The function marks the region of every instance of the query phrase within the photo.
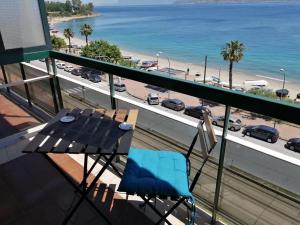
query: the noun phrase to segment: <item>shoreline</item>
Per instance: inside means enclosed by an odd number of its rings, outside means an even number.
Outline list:
[[[243,81],[258,80],[266,80],[269,85],[265,88],[269,89],[273,89],[275,91],[282,88],[283,81],[277,78],[261,75],[263,74],[253,74],[242,71],[233,67],[233,84],[239,85],[243,86]],[[203,79],[204,70],[204,66],[198,64],[187,62],[182,61],[170,58],[170,64],[171,68],[186,71],[189,67],[189,74],[187,77],[188,80],[194,80],[194,74],[199,73],[201,74],[201,79]],[[121,52],[123,56],[129,56],[140,59],[142,61],[153,60],[157,60],[155,54],[153,55],[143,53],[123,48],[120,48]],[[290,99],[294,100],[300,91],[299,81],[287,80],[284,87],[290,91],[289,93]],[[159,68],[168,68],[168,60],[162,53],[158,60]],[[211,67],[207,67],[206,77],[214,76],[219,77],[219,69]],[[85,46],[85,41],[78,37],[74,37],[71,41],[72,44],[80,45]],[[221,70],[220,75],[220,79],[224,82],[228,82],[228,70]],[[62,32],[59,29],[59,32],[54,35],[65,39]],[[66,22],[63,18],[56,21],[52,25],[62,22]],[[88,18],[86,17],[74,18],[68,17],[68,21],[75,19]],[[185,79],[184,73],[176,77],[180,78]],[[98,16],[97,14],[92,17]]]
[[[69,17],[61,16],[63,17],[52,17],[48,16],[49,20],[50,21],[48,21],[50,25],[55,25],[62,22],[66,22],[68,21],[80,19],[91,18],[101,16],[101,14],[99,13],[93,13],[89,15],[73,15]]]

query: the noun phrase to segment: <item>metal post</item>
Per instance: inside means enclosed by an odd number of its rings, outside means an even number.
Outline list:
[[[206,76],[207,62],[207,56],[205,56],[205,60],[204,73],[204,80],[203,81],[205,85],[206,82]]]
[[[285,74],[285,70],[284,69],[280,69],[281,72],[283,72],[283,76],[284,80],[283,81],[283,85],[280,97],[280,100],[282,100],[283,91],[285,86],[285,76],[286,78]]]
[[[1,65],[2,72],[4,79],[5,84],[8,84],[8,79],[7,78],[5,69],[3,65]],[[6,89],[8,93],[10,93],[10,89],[8,86]]]
[[[28,105],[31,107],[32,106],[30,92],[29,93],[29,88],[27,83],[24,84],[27,100],[28,100]],[[22,77],[23,80],[26,80],[26,76],[23,64],[21,63],[19,63]]]
[[[55,63],[55,59],[51,58],[52,67],[54,79],[54,83],[56,90],[58,98],[59,108],[62,109],[64,108],[63,101],[61,93],[61,91],[58,77],[55,75],[57,75],[57,71]]]
[[[109,74],[109,79],[110,93],[111,107],[112,109],[116,109],[116,101],[114,97],[114,86],[113,75],[111,74]]]
[[[48,57],[45,61],[47,69],[48,76],[49,74],[50,76],[49,80],[51,91],[53,102],[55,113],[58,113],[59,109],[58,108],[57,96],[56,96],[54,83],[53,76],[51,76],[51,69]]]
[[[229,124],[230,111],[231,107],[227,105],[226,104],[225,114],[224,125],[220,150],[219,159],[218,172],[217,176],[215,192],[213,209],[212,216],[211,224],[215,224],[216,220],[216,215],[218,208],[219,198],[221,185],[223,170],[224,162],[226,147],[228,126]]]
[[[169,78],[171,78],[170,69],[170,61],[169,57],[167,57],[168,61],[168,67],[169,65],[168,70]],[[168,90],[168,99],[170,99],[170,90]]]

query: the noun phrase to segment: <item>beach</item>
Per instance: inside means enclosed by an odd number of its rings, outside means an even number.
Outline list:
[[[238,63],[235,63],[233,70],[233,83],[234,85],[243,87],[243,82],[250,80],[266,80],[270,84],[266,87],[275,91],[282,88],[283,84],[283,80],[275,78],[253,74],[238,70]],[[185,72],[177,75],[176,77],[179,78],[191,80],[193,81],[195,77],[194,74],[201,74],[201,79],[203,79],[204,69],[204,65],[202,65],[176,60],[170,58],[170,67],[174,69],[185,71],[189,70],[189,75],[186,77]],[[122,55],[125,56],[130,56],[134,58],[140,59],[141,61],[152,60],[157,60],[157,55],[152,55],[146,54],[139,52],[126,49],[121,49]],[[289,95],[291,99],[295,99],[298,92],[300,92],[300,83],[287,79],[285,83],[285,88],[290,91]],[[77,16],[73,17],[62,17],[54,18],[49,22],[52,27],[59,23],[72,20],[79,20],[83,18],[87,18],[87,16],[82,16],[78,17]],[[169,64],[167,57],[162,52],[158,59],[158,64],[159,68],[168,68]],[[206,77],[214,76],[219,78],[219,69],[211,67],[208,62],[207,68]],[[84,37],[78,37],[78,36],[71,39],[72,45],[85,46],[85,42]],[[224,82],[228,82],[228,69],[222,69],[220,72],[220,79]],[[54,35],[64,38],[68,44],[68,41],[64,37],[62,32],[60,31]],[[100,15],[98,14],[94,14],[93,17]]]

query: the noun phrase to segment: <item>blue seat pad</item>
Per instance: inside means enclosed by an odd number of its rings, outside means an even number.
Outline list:
[[[168,196],[172,196],[191,197],[192,195],[189,190],[189,184],[187,172],[187,161],[186,156],[178,152],[166,151],[162,151],[150,150],[131,148],[128,157],[122,180],[119,187],[119,191],[126,192],[132,194],[146,194]]]

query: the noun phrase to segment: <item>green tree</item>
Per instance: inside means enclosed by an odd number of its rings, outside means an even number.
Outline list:
[[[91,26],[92,25],[86,24],[84,24],[80,26],[80,32],[82,36],[85,36],[86,41],[86,45],[88,45],[88,36],[90,36],[92,34],[93,30]]]
[[[89,42],[91,43],[82,49],[81,56],[87,57],[95,59],[100,58],[107,58],[111,60],[111,62],[116,63],[122,58],[121,52],[118,46],[109,44],[107,41],[99,40],[95,41]]]
[[[64,36],[68,39],[69,45],[69,51],[71,54],[71,38],[75,37],[74,36],[74,33],[71,28],[68,28],[64,29]]]
[[[65,11],[72,13],[73,9],[72,11],[72,4],[70,0],[67,0],[65,4]]]
[[[82,4],[81,0],[72,0],[72,5],[74,9],[75,10],[79,10],[80,9]]]
[[[231,41],[227,43],[226,44],[224,48],[222,49],[221,54],[222,55],[224,60],[227,61],[229,61],[229,84],[231,90],[232,88],[233,79],[232,77],[233,67],[233,63],[236,62],[238,63],[243,57],[245,48],[244,44],[237,40],[235,41]]]
[[[54,36],[51,36],[51,41],[52,47],[56,50],[60,50],[62,48],[66,48],[67,46],[65,40],[62,38]]]
[[[89,12],[90,13],[94,11],[94,7],[93,2],[92,4],[91,2],[87,4],[87,9]]]

